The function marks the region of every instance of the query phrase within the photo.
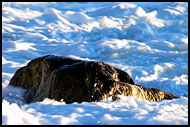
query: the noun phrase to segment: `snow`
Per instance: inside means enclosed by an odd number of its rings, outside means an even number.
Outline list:
[[[188,125],[188,2],[91,2],[3,2],[2,5],[2,125],[13,125],[17,124],[22,125],[96,125],[183,125]],[[31,59],[47,55],[52,54],[87,60],[95,60],[102,61],[121,69],[127,72],[138,85],[142,85],[148,88],[157,88],[181,97],[180,99],[167,100],[163,100],[156,102],[150,102],[133,97],[128,97],[117,95],[122,99],[112,102],[109,99],[98,102],[88,102],[67,104],[64,102],[58,102],[47,98],[40,102],[26,104],[23,97],[25,89],[7,85],[18,68],[25,66]]]

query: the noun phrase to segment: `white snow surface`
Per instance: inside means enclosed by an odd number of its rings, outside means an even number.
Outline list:
[[[50,125],[54,124],[59,125],[133,125],[188,125],[188,2],[58,2],[45,2],[39,3],[31,2],[3,2],[2,5],[2,125],[24,124],[35,125],[41,124]],[[25,66],[30,60],[48,54],[53,54],[88,60],[95,60],[102,61],[121,69],[127,72],[137,84],[142,85],[148,88],[157,88],[181,97],[180,99],[167,100],[163,100],[156,102],[150,102],[133,97],[120,96],[121,99],[113,102],[109,99],[98,102],[88,102],[67,104],[46,98],[41,102],[26,104],[22,97],[25,91],[24,89],[7,85],[18,68]]]

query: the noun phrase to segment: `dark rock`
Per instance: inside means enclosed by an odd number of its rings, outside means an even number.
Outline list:
[[[117,94],[128,96],[134,96],[145,100],[152,101],[156,101],[164,99],[168,99],[177,98],[177,97],[170,93],[165,92],[154,88],[146,88],[140,85],[136,85],[130,76],[125,72],[121,70],[111,66],[105,63],[97,61],[86,61],[64,57],[62,56],[49,55],[37,58],[29,62],[26,66],[21,68],[17,70],[15,74],[12,78],[9,84],[27,89],[24,97],[27,103],[41,101],[46,98],[54,99],[58,101],[65,101],[66,103],[79,102],[85,102],[97,101],[106,99],[111,96],[113,100],[118,99]]]

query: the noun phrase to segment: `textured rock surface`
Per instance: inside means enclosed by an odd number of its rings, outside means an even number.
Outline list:
[[[118,99],[117,94],[129,96],[134,96],[145,100],[152,101],[156,101],[166,99],[178,98],[170,93],[169,93],[153,88],[146,88],[140,85],[136,85],[130,76],[125,72],[121,70],[111,66],[105,63],[96,61],[86,61],[64,57],[62,56],[49,55],[37,58],[29,62],[26,66],[21,68],[17,70],[15,74],[12,78],[9,84],[27,89],[24,97],[27,103],[41,101],[46,97],[60,101],[65,101],[66,103],[79,102],[87,101],[87,102],[103,100],[111,96],[113,100]]]

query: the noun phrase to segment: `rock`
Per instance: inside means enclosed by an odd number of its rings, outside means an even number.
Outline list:
[[[17,70],[15,74],[10,81],[9,85],[13,85],[27,89],[24,98],[28,104],[29,103],[38,101],[42,101],[45,97],[46,98],[54,99],[58,101],[65,101],[65,103],[82,102],[86,101],[87,102],[103,100],[111,96],[113,101],[118,99],[117,94],[128,96],[132,96],[140,98],[145,100],[152,101],[156,101],[164,99],[172,99],[177,97],[170,93],[165,92],[154,88],[146,88],[140,85],[136,85],[130,76],[125,72],[121,70],[111,66],[105,63],[97,61],[87,61],[69,58],[61,56],[51,55],[46,56],[37,58],[31,61],[25,66]]]

